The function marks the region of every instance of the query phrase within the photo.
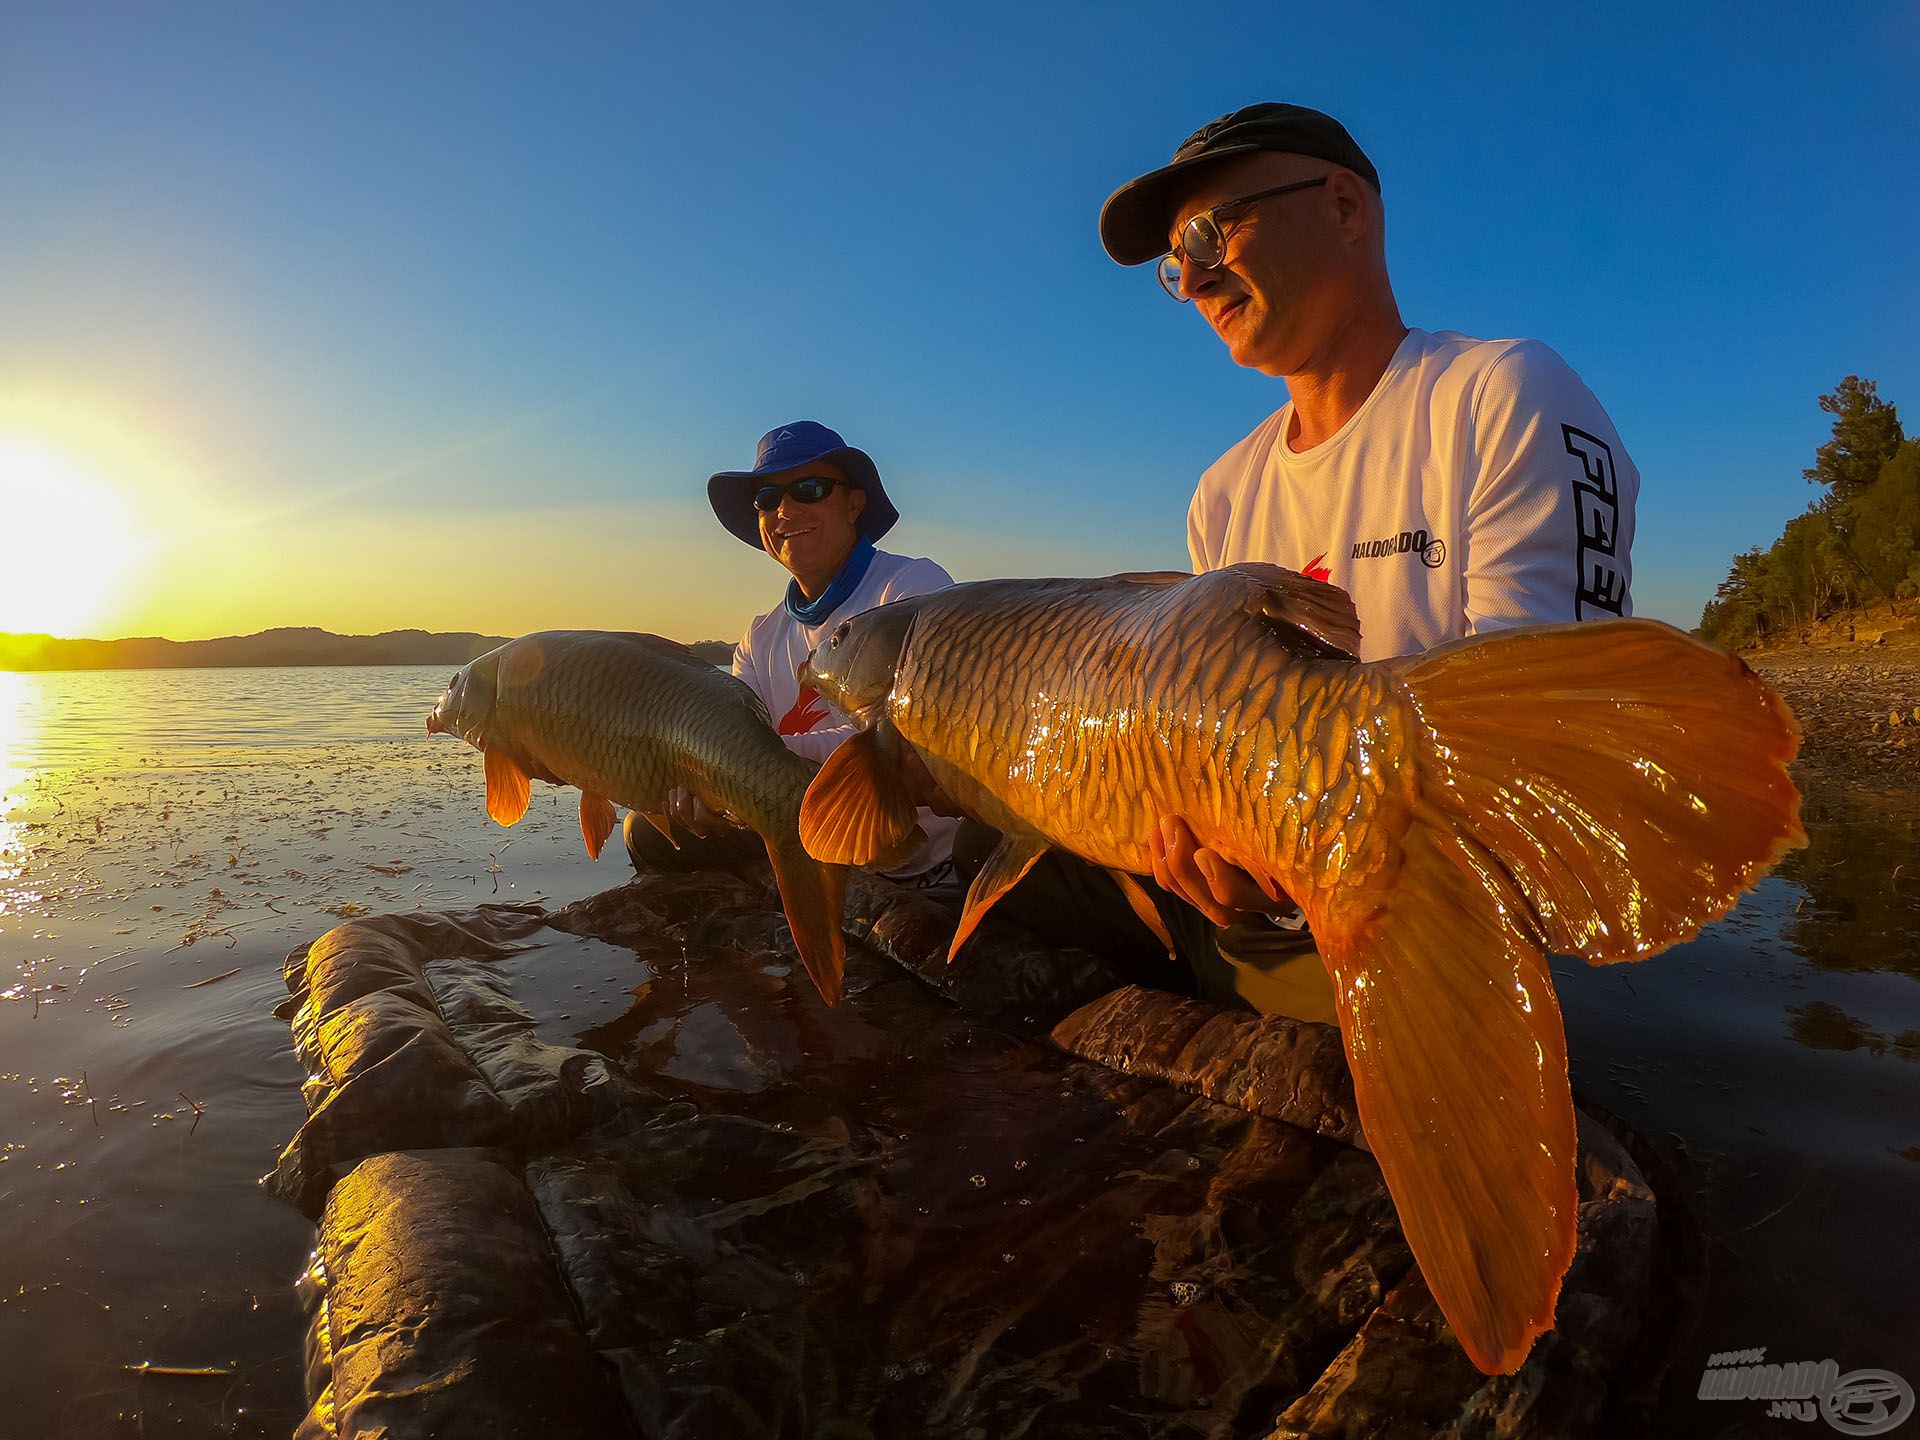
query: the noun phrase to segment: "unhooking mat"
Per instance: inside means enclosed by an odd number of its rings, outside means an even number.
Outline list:
[[[715,872],[645,878],[549,915],[524,906],[349,921],[288,957],[289,1017],[306,1067],[309,1116],[266,1183],[316,1219],[305,1436],[780,1437],[1590,1436],[1640,1430],[1698,1270],[1691,1229],[1649,1190],[1644,1150],[1581,1113],[1579,1246],[1550,1332],[1515,1376],[1486,1378],[1469,1365],[1423,1286],[1359,1130],[1337,1032],[1123,985],[1091,953],[1045,949],[991,918],[959,964],[944,964],[953,907],[879,881],[855,881],[847,1002],[827,1010],[790,954],[770,883]]]

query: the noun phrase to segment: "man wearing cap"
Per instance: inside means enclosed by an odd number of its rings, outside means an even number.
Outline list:
[[[759,442],[753,470],[715,473],[708,482],[709,502],[722,525],[738,539],[773,556],[791,575],[783,602],[752,621],[734,652],[731,671],[760,696],[788,748],[819,762],[857,731],[851,721],[798,679],[798,671],[816,643],[840,620],[887,602],[949,587],[953,578],[934,561],[891,554],[874,547],[899,519],[872,459],[825,425],[802,419],[768,432]],[[678,848],[630,813],[624,829],[630,855],[639,868],[678,869],[760,853],[759,840],[731,832],[685,791],[678,791],[668,803]],[[952,835],[957,822],[923,809],[918,819],[929,840],[891,875],[927,886],[950,879]]]
[[[1099,232],[1109,255],[1125,266],[1157,262],[1159,282],[1175,300],[1193,303],[1239,364],[1285,381],[1290,399],[1202,474],[1188,513],[1188,547],[1195,572],[1251,561],[1272,562],[1348,590],[1360,615],[1363,659],[1387,658],[1502,627],[1627,615],[1637,473],[1605,411],[1569,365],[1540,342],[1410,329],[1402,320],[1386,269],[1380,175],[1344,127],[1318,110],[1261,103],[1219,118],[1183,142],[1170,163],[1119,188],[1103,206]],[[1245,873],[1196,845],[1190,828],[1169,818],[1156,848],[1155,878],[1218,926],[1221,952],[1280,923],[1274,904]],[[1262,1003],[1262,990],[1278,979],[1316,992],[1301,1004],[1331,1013],[1331,993],[1315,957],[1267,944],[1200,986],[1298,1015],[1300,1003]]]

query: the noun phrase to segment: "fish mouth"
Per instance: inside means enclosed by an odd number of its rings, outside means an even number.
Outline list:
[[[427,716],[425,724],[426,734],[430,736],[439,733],[446,733],[446,728],[441,718],[437,708]]]
[[[803,692],[809,690],[839,707],[858,728],[863,731],[870,728],[880,707],[878,703],[859,709],[848,708],[842,698],[830,695],[820,689],[809,660],[801,663],[796,672],[798,682]]]
[[[863,732],[870,731],[883,716],[884,708],[884,698],[864,707],[856,708],[843,708],[843,711],[859,730]]]

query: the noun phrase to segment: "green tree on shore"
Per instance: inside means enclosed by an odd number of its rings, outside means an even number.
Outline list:
[[[1896,599],[1912,598],[1920,589],[1920,440],[1905,440],[1882,466],[1876,479],[1847,506],[1852,547],[1868,579],[1883,595]]]
[[[1905,437],[1894,405],[1879,398],[1875,383],[1850,375],[1818,403],[1835,418],[1832,439],[1818,449],[1814,466],[1802,472],[1810,482],[1825,486],[1825,493],[1803,514],[1792,519],[1772,546],[1739,554],[1701,617],[1700,633],[1722,645],[1736,648],[1864,604],[1887,600],[1899,604],[1920,595],[1920,440]]]
[[[1853,500],[1876,482],[1885,463],[1893,458],[1905,438],[1894,406],[1878,397],[1876,383],[1850,375],[1844,378],[1832,393],[1819,398],[1820,409],[1835,415],[1833,439],[1817,449],[1815,466],[1802,472],[1807,481],[1828,487],[1830,502],[1842,504]]]

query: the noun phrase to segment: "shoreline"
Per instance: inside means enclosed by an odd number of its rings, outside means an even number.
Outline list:
[[[343,635],[315,627],[280,627],[248,635],[179,641],[157,637],[126,637],[112,640],[66,639],[43,634],[0,634],[0,673],[34,674],[256,668],[349,668],[464,665],[513,638],[469,632],[388,631],[373,635]],[[718,664],[731,664],[733,642],[708,639],[682,643],[702,658]]]
[[[1826,790],[1920,790],[1920,635],[1889,636],[1884,644],[1810,641],[1742,651],[1739,657],[1780,692],[1802,726],[1801,750],[1791,770],[1805,793]]]

